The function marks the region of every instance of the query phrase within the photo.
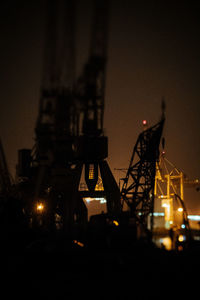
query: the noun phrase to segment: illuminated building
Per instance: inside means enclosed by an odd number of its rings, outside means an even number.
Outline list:
[[[154,191],[155,197],[155,206],[159,209],[164,210],[165,218],[165,228],[168,229],[172,227],[177,226],[181,227],[183,223],[184,216],[185,212],[187,214],[184,202],[184,186],[190,187],[199,186],[199,180],[194,180],[192,181],[187,178],[184,173],[175,167],[170,161],[166,159],[164,150],[163,151],[157,164],[157,170],[155,180],[155,187]]]

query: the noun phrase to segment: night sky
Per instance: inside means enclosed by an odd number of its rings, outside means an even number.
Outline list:
[[[111,8],[108,57],[104,125],[106,134],[109,138],[109,163],[117,180],[125,175],[113,169],[128,167],[130,157],[138,135],[142,128],[142,120],[146,118],[151,126],[159,120],[161,113],[161,100],[164,95],[166,102],[166,122],[164,131],[167,158],[192,179],[200,178],[200,139],[199,132],[200,100],[200,2],[194,1],[136,1],[140,4],[127,0],[111,0]],[[34,130],[38,109],[42,71],[44,38],[45,38],[45,0],[8,0],[0,3],[0,29],[1,43],[0,52],[0,134],[5,150],[10,171],[14,174],[15,167],[17,160],[17,148],[31,148],[34,144]],[[87,59],[92,0],[78,0],[77,11],[79,20],[77,26],[77,71],[81,70],[83,62]],[[186,205],[190,213],[200,213],[200,193],[190,188],[186,193]]]

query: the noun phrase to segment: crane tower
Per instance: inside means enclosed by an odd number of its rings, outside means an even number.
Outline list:
[[[71,233],[78,228],[83,227],[87,220],[87,211],[83,199],[86,195],[92,197],[101,196],[106,198],[108,215],[118,214],[120,210],[120,192],[106,160],[108,153],[108,140],[103,131],[103,124],[105,89],[105,81],[107,54],[108,30],[108,0],[95,0],[95,7],[89,56],[81,75],[76,80],[75,71],[75,6],[73,0],[61,1],[49,0],[48,5],[48,13],[44,68],[38,117],[36,125],[36,141],[34,149],[31,155],[28,180],[33,187],[32,204],[32,210],[39,210],[40,222],[49,228],[55,227],[57,221],[66,232]],[[83,172],[88,190],[83,191],[79,190],[80,179]],[[103,189],[97,192],[95,188],[100,175],[102,179]]]

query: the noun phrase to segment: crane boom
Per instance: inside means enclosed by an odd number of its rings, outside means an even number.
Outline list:
[[[48,161],[55,158],[55,154],[58,158],[60,154],[52,153],[54,148],[58,148],[54,143],[60,142],[65,144],[64,148],[73,152],[71,146],[72,142],[71,138],[77,129],[74,114],[75,109],[72,89],[75,81],[75,44],[74,46],[75,39],[74,35],[75,33],[74,2],[71,0],[66,1],[62,0],[58,1],[54,0],[49,0],[48,4],[47,27],[47,32],[45,56],[44,72],[43,79],[40,102],[39,113],[36,127],[37,155],[44,161]],[[72,157],[73,153],[70,154]]]
[[[88,135],[99,136],[103,134],[103,123],[104,107],[105,85],[105,74],[106,70],[107,50],[108,28],[108,1],[102,0],[104,1],[97,0],[96,2],[94,18],[92,30],[92,34],[90,48],[89,58],[84,68],[83,73],[79,79],[77,84],[78,94],[84,114],[82,126],[82,133]]]
[[[68,0],[69,1],[61,0],[58,1],[54,0],[48,0],[47,12],[46,37],[44,53],[44,64],[43,69],[42,90],[62,90],[65,88],[72,89],[75,79],[75,11],[75,6],[74,1]]]
[[[42,89],[48,90],[51,89],[55,89],[56,87],[57,76],[56,67],[56,45],[57,39],[56,35],[57,13],[57,8],[56,1],[54,0],[49,0],[48,3],[47,8],[46,29],[46,37],[44,49],[44,57],[42,85]]]
[[[154,230],[153,229],[153,220],[154,198],[154,187],[156,168],[156,162],[159,157],[159,146],[163,128],[165,119],[163,117],[160,122],[153,126],[145,130],[140,134],[138,138],[132,154],[128,170],[126,176],[123,180],[123,184],[121,192],[122,202],[122,206],[124,202],[127,204],[130,210],[131,216],[135,219],[136,223],[141,226],[144,231],[147,231],[148,223],[146,218],[150,217],[150,231]]]

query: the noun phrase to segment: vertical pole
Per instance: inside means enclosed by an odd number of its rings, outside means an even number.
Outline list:
[[[183,172],[180,172],[180,196],[182,201],[184,201],[184,183],[183,180],[184,182],[184,177]]]
[[[167,176],[167,199],[170,199],[170,175],[169,174],[165,175]]]

